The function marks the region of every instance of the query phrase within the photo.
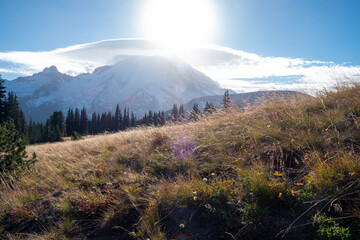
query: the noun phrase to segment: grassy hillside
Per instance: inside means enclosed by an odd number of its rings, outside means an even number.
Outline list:
[[[360,86],[350,87],[343,86],[338,92],[324,93],[317,98],[291,101],[275,101],[259,107],[242,111],[233,109],[226,112],[218,112],[197,122],[156,128],[147,128],[94,137],[74,142],[66,142],[31,146],[27,148],[28,153],[37,152],[38,158],[35,168],[18,177],[8,178],[0,184],[0,237],[12,239],[262,239],[352,239],[359,239],[360,217]]]

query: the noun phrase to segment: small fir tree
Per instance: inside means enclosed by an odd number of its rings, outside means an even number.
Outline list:
[[[12,172],[30,168],[34,164],[36,160],[36,155],[34,152],[31,159],[27,159],[27,153],[26,153],[24,140],[20,133],[16,129],[14,124],[12,120],[0,125],[0,172]]]

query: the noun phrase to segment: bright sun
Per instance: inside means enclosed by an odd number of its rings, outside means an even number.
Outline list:
[[[188,47],[204,43],[208,43],[212,41],[215,28],[215,13],[210,0],[148,0],[143,10],[142,19],[143,32],[147,38],[160,42],[168,47],[173,47],[177,48]]]

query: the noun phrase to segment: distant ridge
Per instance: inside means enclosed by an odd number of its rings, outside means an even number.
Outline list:
[[[286,99],[305,97],[312,98],[310,95],[303,93],[295,91],[275,90],[269,91],[260,91],[244,93],[231,94],[229,95],[231,100],[232,104],[242,108],[256,105],[273,100],[277,98]],[[202,111],[204,109],[207,101],[212,104],[217,108],[222,107],[223,95],[215,95],[213,96],[209,96],[201,97],[193,99],[184,105],[185,111],[190,111],[193,107],[196,103]]]
[[[174,103],[180,104],[198,97],[221,94],[225,91],[220,88],[219,84],[180,59],[157,56],[129,56],[111,66],[103,66],[96,69],[90,74],[83,74],[73,77],[59,72],[55,66],[48,67],[41,72],[28,77],[21,77],[11,81],[6,81],[5,85],[9,91],[14,91],[17,95],[21,106],[27,118],[31,116],[33,120],[43,122],[55,111],[61,111],[66,112],[70,108],[86,108],[88,113],[96,112],[113,111],[117,103],[121,109],[127,108],[134,112],[138,117],[142,117],[148,110],[157,111],[171,109]]]

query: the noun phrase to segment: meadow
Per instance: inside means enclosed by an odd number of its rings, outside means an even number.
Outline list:
[[[69,141],[27,146],[28,156],[35,152],[38,159],[33,168],[17,176],[2,175],[0,186],[0,238],[9,239],[359,239],[360,219],[360,86],[356,84],[344,84],[335,91],[324,91],[314,98],[276,99],[257,107],[219,110],[211,115],[204,116],[198,121],[167,125],[162,127],[142,127],[123,132],[94,136],[75,141]]]

